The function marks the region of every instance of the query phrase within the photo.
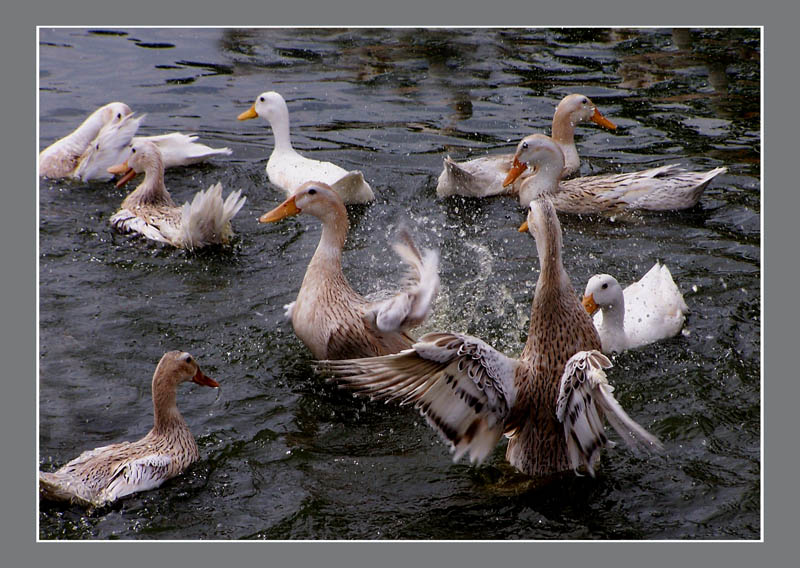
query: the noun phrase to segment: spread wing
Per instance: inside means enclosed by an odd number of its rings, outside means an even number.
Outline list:
[[[107,168],[122,162],[128,155],[128,147],[141,122],[145,115],[137,117],[131,114],[105,124],[96,137],[89,145],[81,156],[78,168],[74,171],[74,176],[84,181],[95,180],[109,180],[113,175],[107,172]]]
[[[439,289],[438,261],[439,257],[436,251],[427,249],[422,253],[418,250],[407,228],[401,228],[398,233],[398,240],[394,245],[395,251],[407,265],[408,269],[402,285],[402,290],[388,299],[374,302],[365,316],[368,322],[382,332],[404,331],[420,325],[428,316]]]
[[[629,417],[613,396],[613,387],[608,383],[604,369],[612,367],[610,360],[597,350],[578,352],[569,359],[562,376],[557,404],[556,415],[559,421],[563,423],[571,464],[576,471],[580,465],[585,465],[590,474],[594,475],[593,465],[597,458],[602,447],[613,443],[609,441],[604,432],[604,416],[628,445],[640,444],[662,448],[661,443]]]
[[[431,333],[424,336],[409,349],[393,355],[370,358],[319,362],[318,369],[334,375],[333,381],[357,394],[369,396],[374,399],[399,400],[401,405],[413,403],[427,421],[451,447],[456,462],[467,451],[472,462],[482,462],[495,446],[505,430],[505,422],[516,399],[514,380],[520,362],[500,353],[479,339],[465,335],[444,333]]]

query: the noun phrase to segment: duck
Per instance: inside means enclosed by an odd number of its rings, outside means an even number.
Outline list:
[[[706,172],[693,172],[680,169],[674,163],[655,168],[627,173],[581,177],[558,181],[558,190],[550,199],[558,212],[576,214],[617,213],[636,210],[655,211],[670,211],[687,209],[695,206],[709,183],[717,176],[727,171],[727,167],[718,167]],[[517,194],[521,207],[526,207],[538,190],[534,185],[524,185],[529,178],[522,178],[520,185],[514,185],[529,168],[526,159],[529,136],[519,142],[506,178],[503,182],[503,187],[510,187],[510,191]]]
[[[152,378],[152,397],[154,412],[154,426],[144,437],[136,441],[115,443],[86,451],[54,472],[39,472],[39,498],[48,501],[64,501],[89,507],[102,507],[131,494],[157,488],[169,479],[182,473],[200,457],[194,437],[176,405],[177,388],[181,383],[190,381],[203,386],[218,388],[220,383],[204,374],[190,353],[170,350],[161,357]]]
[[[261,117],[268,121],[273,132],[275,145],[265,168],[269,181],[284,191],[290,196],[306,181],[315,181],[325,183],[338,193],[346,204],[355,204],[366,203],[374,200],[374,193],[359,170],[349,171],[333,163],[306,158],[297,152],[291,145],[288,107],[283,97],[278,92],[271,91],[260,94],[250,108],[237,116],[240,121]]]
[[[457,163],[448,156],[444,158],[444,167],[438,179],[436,193],[440,198],[458,194],[470,197],[485,197],[497,195],[518,193],[520,184],[531,172],[527,172],[511,187],[506,187],[503,183],[513,163],[513,154],[497,154],[478,158],[461,163]],[[575,127],[582,122],[591,121],[599,125],[612,130],[616,129],[616,125],[604,116],[590,98],[580,94],[569,94],[562,99],[557,106],[552,121],[552,138],[560,147],[565,157],[563,178],[573,174],[580,168],[580,161],[574,139]]]
[[[113,177],[106,169],[120,162],[130,144],[148,140],[156,144],[162,152],[165,168],[170,168],[195,164],[215,156],[232,154],[229,148],[212,148],[197,141],[198,135],[175,132],[151,136],[134,136],[146,115],[135,116],[129,106],[121,102],[112,102],[97,109],[73,132],[42,150],[39,156],[39,176],[53,179],[72,178],[86,182],[95,180],[106,181]]]
[[[542,192],[530,201],[526,222],[518,229],[533,235],[541,268],[533,297],[527,341],[518,359],[507,356],[479,338],[458,333],[434,332],[424,335],[409,348],[389,356],[320,362],[317,368],[333,382],[357,395],[412,404],[449,446],[455,462],[467,453],[472,463],[481,463],[504,435],[509,438],[505,458],[517,470],[528,477],[548,479],[571,470],[594,475],[601,450],[611,444],[604,430],[605,419],[628,444],[660,450],[661,442],[632,419],[615,398],[605,370],[613,365],[601,351],[600,337],[573,288],[562,260],[563,239],[558,216],[549,198],[556,190],[564,165],[563,151],[548,137],[540,135],[529,143],[529,160],[538,167],[529,180],[538,176]]]
[[[295,301],[287,307],[286,315],[291,320],[295,333],[311,352],[315,359],[331,359],[375,356],[395,353],[410,346],[414,342],[408,331],[422,323],[428,315],[439,289],[438,252],[429,249],[419,252],[407,228],[401,228],[393,248],[409,269],[398,293],[368,300],[351,287],[342,271],[342,253],[349,227],[347,212],[341,196],[328,185],[312,181],[302,184],[292,196],[259,218],[260,223],[271,223],[300,213],[314,216],[322,222],[322,232],[319,243],[307,269]]]
[[[164,183],[164,167],[161,152],[155,143],[145,140],[132,145],[129,150],[129,156],[125,162],[108,168],[108,172],[122,175],[116,186],[120,187],[132,179],[137,173],[145,172],[144,180],[124,200],[119,210],[112,216],[110,221],[113,228],[124,233],[137,233],[147,238],[180,248],[193,249],[215,244],[227,244],[233,235],[231,220],[244,205],[246,198],[241,196],[241,190],[232,191],[223,202],[221,183],[212,184],[207,190],[198,192],[191,201],[179,207],[173,201]]]
[[[608,274],[593,275],[587,283],[582,301],[583,305],[589,314],[594,316],[594,324],[600,336],[603,353],[618,353],[677,335],[683,326],[688,308],[667,266],[656,262],[650,270],[638,281],[623,289],[615,278]]]

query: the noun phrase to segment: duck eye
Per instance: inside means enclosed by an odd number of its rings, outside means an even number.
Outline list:
[[[121,119],[122,117],[121,113],[118,113],[117,115],[117,119]]]
[[[261,96],[259,99],[260,102],[264,102],[265,101],[265,97]]]
[[[99,150],[100,148],[99,142],[97,145],[96,143],[96,150]]]
[[[585,97],[583,100],[582,98],[582,104],[585,105],[589,102],[588,101]]]
[[[601,288],[603,289],[607,289],[608,287],[608,283],[603,283],[605,284],[602,284]]]
[[[136,148],[132,148],[131,151],[133,153],[137,152],[136,151]]]
[[[308,190],[308,194],[311,195],[313,195],[317,193],[317,190],[314,188],[312,188]]]
[[[523,142],[522,147],[523,149],[527,149],[528,148],[528,144],[527,142]]]

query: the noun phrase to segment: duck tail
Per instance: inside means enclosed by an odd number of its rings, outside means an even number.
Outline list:
[[[226,244],[233,234],[230,224],[231,220],[242,207],[247,199],[241,196],[241,190],[232,191],[226,199],[222,201],[222,187],[220,183],[216,183],[204,191],[199,191],[194,197],[191,203],[185,203],[182,208],[180,241],[185,247],[190,249],[212,244]]]
[[[91,496],[91,490],[84,484],[68,475],[59,474],[58,472],[39,472],[39,491],[40,499],[51,501],[63,501],[85,505],[91,505],[93,502]]]

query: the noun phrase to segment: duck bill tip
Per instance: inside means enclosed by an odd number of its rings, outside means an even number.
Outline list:
[[[258,115],[255,109],[255,104],[247,110],[238,115],[237,119],[241,121],[252,119],[256,118]]]
[[[593,293],[588,295],[584,295],[582,300],[582,304],[588,313],[592,315],[597,311],[598,307],[593,297]]]
[[[111,168],[108,168],[109,173],[119,173],[123,174],[121,178],[116,182],[115,187],[119,188],[123,186],[136,176],[136,172],[132,168],[128,167],[126,163],[119,166],[115,166]],[[113,171],[112,170],[119,167],[120,169]]]
[[[214,388],[219,388],[219,383],[213,379],[207,376],[198,368],[197,372],[195,374],[192,378],[192,382],[196,383],[200,385],[207,386]]]
[[[527,220],[523,222],[518,229],[518,232],[523,233],[528,232],[529,228]]]
[[[302,211],[296,206],[295,196],[292,196],[282,203],[270,211],[259,217],[259,223],[269,223],[278,221],[287,217],[298,214]]]
[[[511,184],[527,169],[527,164],[520,162],[515,156],[512,166],[507,175],[503,183],[503,188]]]
[[[599,109],[595,109],[591,119],[595,123],[608,129],[614,130],[618,127],[616,125],[600,113]]]

